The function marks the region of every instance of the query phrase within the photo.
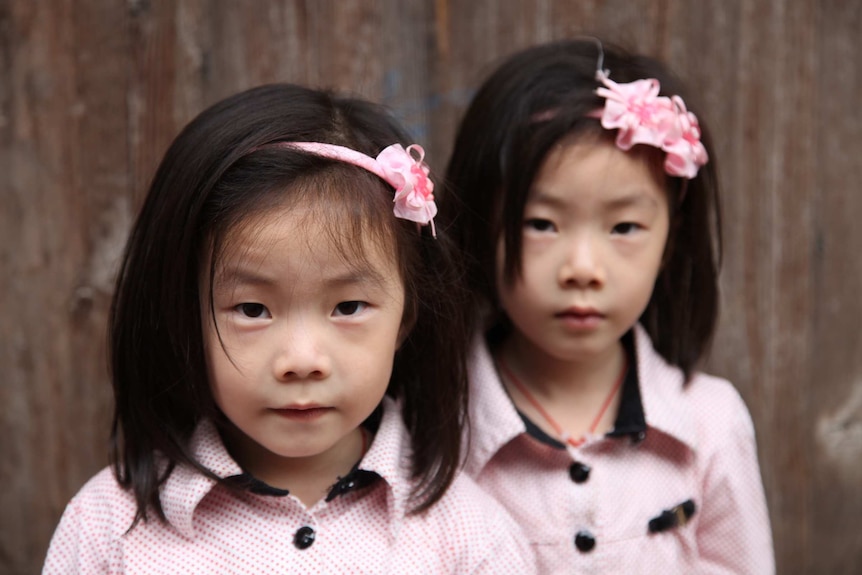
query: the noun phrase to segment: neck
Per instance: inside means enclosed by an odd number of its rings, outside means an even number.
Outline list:
[[[516,407],[547,433],[574,447],[579,447],[591,435],[601,435],[613,428],[620,399],[620,391],[627,363],[622,343],[618,342],[603,354],[594,354],[583,360],[562,359],[540,352],[515,336],[504,344],[498,356],[504,384]]]
[[[359,427],[329,449],[321,453],[308,456],[286,457],[273,453],[250,439],[236,428],[232,428],[225,433],[225,440],[230,453],[242,468],[256,478],[273,487],[287,490],[309,508],[325,496],[329,488],[336,483],[337,479],[346,475],[361,458],[365,449],[366,440],[363,432]]]
[[[527,388],[552,400],[555,396],[574,395],[580,396],[603,392],[611,388],[617,380],[625,362],[625,351],[621,341],[600,353],[582,357],[562,358],[549,354],[535,346],[516,332],[504,342],[499,352],[511,369],[520,376]]]

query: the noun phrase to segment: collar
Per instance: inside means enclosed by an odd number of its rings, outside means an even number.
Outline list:
[[[338,480],[326,498],[326,503],[355,488],[360,488],[371,483],[370,475],[382,477],[387,487],[387,502],[389,517],[393,518],[392,528],[397,528],[407,511],[412,488],[409,434],[402,420],[400,407],[397,402],[385,396],[381,404],[383,413],[377,432],[367,453],[348,475]],[[160,498],[167,521],[184,536],[191,539],[195,537],[193,519],[195,511],[202,500],[219,483],[187,465],[177,465],[160,489]],[[287,496],[287,491],[271,487],[246,473],[228,453],[214,423],[205,419],[195,429],[190,442],[191,451],[196,460],[218,477],[243,486],[256,495]]]
[[[632,436],[637,440],[642,439],[650,427],[683,443],[692,450],[696,449],[696,430],[684,398],[686,391],[681,370],[666,363],[655,350],[648,334],[638,323],[623,339],[627,352],[634,357],[636,369],[630,369],[623,386],[621,402],[614,429],[607,435],[613,437]],[[470,382],[470,430],[469,449],[465,466],[469,474],[475,476],[501,448],[523,432],[538,436],[545,442],[561,448],[566,447],[543,432],[518,412],[505,390],[483,334],[478,334],[474,340],[469,372]]]
[[[641,396],[633,331],[629,331],[621,339],[630,366],[625,373],[620,392],[621,397],[613,429],[606,433],[606,437],[622,438],[629,437],[633,443],[638,443],[644,439],[646,435],[647,428]],[[519,415],[523,420],[528,434],[535,439],[557,449],[569,449],[566,445],[548,434],[519,410]]]
[[[643,411],[648,427],[656,429],[682,442],[693,451],[697,449],[697,430],[687,396],[693,381],[685,385],[682,370],[667,363],[664,359],[654,348],[651,340],[645,329],[639,323],[634,326],[635,348]]]
[[[218,482],[203,475],[191,466],[181,464],[176,466],[160,488],[160,499],[167,521],[184,536],[188,538],[194,538],[193,515],[198,505]],[[210,470],[217,476],[223,478],[241,476],[244,472],[228,453],[214,424],[209,420],[204,420],[196,427],[190,442],[192,456],[203,466]]]
[[[365,472],[372,472],[379,476],[386,483],[388,494],[387,499],[389,516],[395,529],[407,513],[414,484],[412,477],[412,448],[409,433],[403,421],[400,403],[385,395],[382,402],[383,413],[379,428],[368,451],[359,464],[358,469]]]
[[[465,469],[469,475],[475,477],[501,448],[518,436],[526,432],[526,426],[504,388],[483,333],[479,332],[474,338],[468,370],[469,386],[468,424],[466,431],[468,439],[465,443],[468,447],[465,462]]]

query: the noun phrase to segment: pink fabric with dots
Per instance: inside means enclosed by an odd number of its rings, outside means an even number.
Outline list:
[[[308,509],[294,497],[263,496],[244,491],[240,496],[183,466],[176,469],[163,487],[161,497],[169,525],[154,518],[126,533],[136,512],[132,495],[120,488],[108,468],[90,480],[70,502],[53,537],[43,572],[47,574],[136,573],[146,574],[237,573],[271,574],[448,573],[504,574],[534,573],[533,551],[510,516],[467,477],[459,476],[441,501],[421,516],[405,515],[409,490],[409,441],[396,404],[387,398],[381,426],[360,467],[378,473],[383,479],[362,490],[351,492]],[[192,440],[197,458],[222,477],[242,472],[226,451],[212,424],[201,424]],[[293,543],[295,532],[306,525],[314,529],[315,541],[305,549],[298,549]]]
[[[724,574],[771,575],[775,570],[770,527],[758,462],[753,425],[748,411],[737,391],[726,381],[700,373],[684,388],[681,371],[666,364],[653,348],[646,331],[636,325],[637,368],[647,428],[645,440],[637,444],[628,438],[591,437],[581,448],[556,449],[526,434],[525,426],[506,393],[484,342],[476,344],[471,364],[471,444],[465,469],[483,488],[504,503],[527,534],[535,550],[541,574]],[[691,498],[697,510],[686,524],[653,534],[648,531],[649,520]],[[569,468],[576,461],[591,467],[587,481],[579,484],[570,479]],[[586,530],[595,540],[594,548],[585,552],[576,549],[575,534]]]

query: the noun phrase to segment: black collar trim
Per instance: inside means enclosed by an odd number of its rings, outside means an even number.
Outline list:
[[[633,331],[628,331],[621,340],[629,360],[629,367],[623,383],[619,408],[613,429],[606,434],[607,437],[616,438],[629,437],[635,442],[641,442],[645,437],[647,429],[641,396],[637,366],[637,359]],[[550,436],[518,409],[518,413],[524,424],[528,435],[540,442],[558,449],[565,449],[565,444]]]

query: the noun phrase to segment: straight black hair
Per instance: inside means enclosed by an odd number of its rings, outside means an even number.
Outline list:
[[[502,236],[505,248],[504,281],[513,281],[521,271],[523,211],[535,176],[552,147],[565,137],[596,137],[612,139],[615,134],[603,129],[593,114],[604,106],[604,99],[597,95],[596,71],[603,52],[603,68],[609,70],[611,79],[619,83],[648,78],[659,79],[662,95],[680,95],[689,103],[681,82],[660,62],[590,38],[560,41],[527,48],[507,58],[482,84],[460,123],[447,172],[447,188],[441,204],[443,220],[452,228],[457,242],[468,257],[466,278],[475,299],[470,308],[485,316],[500,317],[495,278],[496,246]],[[709,348],[718,316],[718,277],[721,255],[720,215],[715,153],[701,113],[688,106],[701,119],[702,141],[711,158],[692,181],[666,176],[670,221],[670,231],[662,266],[649,302],[640,319],[652,339],[657,351],[670,363],[682,368],[687,382]]]
[[[138,508],[134,523],[147,520],[149,509],[165,520],[158,489],[178,464],[190,465],[209,478],[220,479],[196,460],[188,442],[199,421],[222,417],[213,399],[208,382],[202,332],[212,301],[202,301],[201,286],[212,278],[233,232],[252,216],[273,207],[301,201],[315,205],[348,256],[361,256],[369,235],[395,255],[405,288],[404,328],[407,335],[396,354],[387,393],[401,399],[404,420],[412,438],[413,512],[421,512],[436,503],[450,484],[460,462],[460,443],[465,407],[467,327],[464,299],[452,248],[444,233],[435,238],[412,222],[393,217],[393,188],[360,167],[269,144],[288,141],[308,141],[343,145],[373,157],[392,143],[413,143],[386,109],[362,100],[289,84],[273,84],[245,91],[216,103],[192,120],[173,141],[158,168],[129,239],[116,286],[110,314],[109,355],[115,399],[110,456],[117,482],[134,493]]]

